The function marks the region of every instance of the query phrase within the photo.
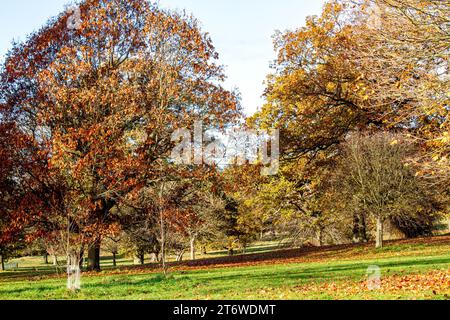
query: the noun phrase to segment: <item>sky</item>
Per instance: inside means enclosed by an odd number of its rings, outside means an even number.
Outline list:
[[[307,16],[320,14],[323,4],[326,0],[160,0],[160,5],[167,8],[185,10],[200,20],[203,31],[209,33],[220,56],[220,63],[225,66],[225,72],[228,78],[225,84],[226,89],[238,88],[242,96],[242,104],[246,114],[250,115],[260,108],[264,102],[262,97],[266,75],[270,73],[270,64],[276,57],[273,47],[272,37],[276,30],[294,29],[304,25]],[[51,17],[56,15],[72,2],[68,0],[15,0],[13,1],[3,1],[0,13],[0,60],[3,61],[4,55],[11,46],[11,40],[21,41],[25,40],[27,35],[41,26]]]

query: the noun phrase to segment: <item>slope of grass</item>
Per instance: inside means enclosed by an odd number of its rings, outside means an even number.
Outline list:
[[[376,250],[366,246],[311,252],[297,258],[281,259],[274,261],[249,262],[238,265],[199,267],[178,266],[173,268],[168,278],[164,278],[157,270],[135,268],[126,270],[108,270],[98,274],[84,274],[82,280],[82,291],[75,293],[66,292],[64,278],[50,276],[43,271],[9,272],[0,274],[0,299],[239,299],[448,299],[450,294],[450,238],[440,238],[440,241],[422,241],[393,244],[381,250]],[[373,265],[380,266],[382,274],[382,284],[380,290],[372,291],[367,290],[367,268]]]

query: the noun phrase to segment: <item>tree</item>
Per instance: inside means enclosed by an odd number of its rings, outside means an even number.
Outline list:
[[[269,177],[261,177],[257,168],[243,167],[237,169],[233,174],[240,183],[233,195],[239,202],[239,227],[248,234],[257,234],[270,231],[294,245],[316,244],[320,246],[329,243],[341,243],[346,241],[342,216],[337,214],[329,203],[331,199],[330,190],[328,186],[330,171],[326,159],[321,159],[313,165],[303,159],[282,162],[278,175]]]
[[[339,164],[339,172],[337,180],[342,181],[339,185],[341,193],[347,195],[346,201],[350,201],[350,206],[362,208],[376,221],[376,248],[383,248],[383,229],[385,221],[393,217],[408,216],[413,217],[419,213],[428,211],[432,203],[426,193],[422,184],[412,168],[405,162],[409,157],[414,156],[414,146],[400,135],[383,133],[375,134],[355,134],[349,138],[344,148],[343,156]]]
[[[196,246],[199,241],[212,241],[218,237],[224,224],[223,220],[223,216],[225,209],[225,204],[218,191],[217,186],[217,181],[221,179],[220,173],[218,173],[208,180],[194,182],[186,188],[186,192],[183,198],[177,201],[180,207],[184,209],[186,217],[181,221],[179,232],[186,240],[190,255],[191,260],[196,260]]]
[[[342,150],[341,145],[352,132],[362,130],[373,132],[403,132],[429,153],[421,153],[421,157],[409,157],[411,167],[427,177],[430,190],[440,190],[448,196],[448,134],[448,60],[448,1],[382,0],[367,1],[331,0],[325,5],[321,15],[307,18],[306,27],[275,34],[274,41],[278,56],[273,66],[274,72],[268,76],[266,93],[267,104],[248,121],[257,128],[280,128],[283,152],[282,166],[305,173],[295,178],[274,179],[272,191],[277,183],[293,183],[294,188],[289,188],[296,204],[317,216],[330,218],[342,211],[332,205],[327,209],[322,205],[336,192],[326,187],[327,169],[330,174]],[[356,238],[365,241],[367,222],[361,206],[353,205],[352,209]],[[408,229],[406,234],[417,234],[421,228],[413,227],[420,219],[426,231],[430,222],[427,218],[411,220],[409,222],[396,220],[396,224]],[[329,190],[329,196],[320,197],[324,190]],[[289,202],[277,200],[285,207],[289,207]],[[323,220],[315,218],[320,229]]]
[[[20,187],[20,182],[27,182],[27,177],[23,175],[24,169],[30,165],[24,155],[29,141],[17,128],[14,123],[8,122],[6,118],[0,121],[0,223],[0,271],[4,271],[4,262],[13,256],[16,252],[24,247],[25,243],[25,231],[24,227],[21,223],[24,219],[23,213],[16,216],[13,215],[20,206],[21,202],[25,200],[24,196],[25,192]],[[2,119],[2,114],[0,114],[0,119]]]
[[[275,62],[273,74],[269,75],[266,92],[267,104],[254,118],[259,126],[280,128],[285,157],[290,158],[306,156],[313,157],[324,150],[330,154],[336,154],[335,148],[345,137],[348,132],[367,128],[385,130],[408,128],[410,133],[430,151],[421,161],[421,171],[430,176],[434,175],[448,178],[448,107],[449,103],[448,58],[448,1],[394,0],[352,1],[346,0],[328,1],[320,16],[308,18],[305,27],[276,34],[274,43],[279,56]]]
[[[437,176],[449,180],[449,144],[448,133],[449,97],[450,84],[448,80],[449,68],[448,60],[450,41],[448,37],[449,27],[450,5],[449,1],[419,0],[361,0],[353,13],[358,28],[354,31],[359,40],[349,53],[349,59],[356,62],[368,91],[372,105],[377,105],[388,111],[383,118],[387,127],[402,125],[411,129],[411,135],[425,147],[428,152],[420,159],[420,173],[433,180]],[[377,22],[374,26],[366,23],[373,15]]]
[[[16,120],[27,133],[39,142],[39,152],[45,153],[45,171],[55,187],[47,188],[54,199],[58,195],[60,205],[52,218],[48,216],[46,220],[59,221],[63,216],[68,228],[56,228],[70,231],[70,239],[76,246],[88,246],[89,269],[98,270],[100,244],[104,236],[116,233],[120,226],[120,217],[117,209],[145,187],[150,187],[167,172],[169,153],[173,147],[170,137],[172,131],[181,127],[191,127],[196,120],[203,119],[207,126],[221,126],[240,115],[239,105],[235,94],[223,89],[219,83],[224,80],[222,68],[216,64],[217,55],[208,35],[201,31],[195,19],[182,14],[162,10],[144,0],[121,1],[109,0],[87,0],[80,3],[81,23],[78,29],[67,29],[69,13],[65,12],[53,19],[24,43],[15,45],[7,57],[2,76],[2,106],[17,115]]]
[[[274,72],[268,76],[266,92],[267,103],[260,112],[255,115],[253,121],[261,128],[279,128],[285,158],[296,158],[306,155],[312,156],[325,150],[331,149],[339,143],[347,132],[355,128],[381,123],[376,109],[371,108],[367,100],[367,88],[363,87],[359,71],[354,61],[348,59],[348,53],[359,40],[354,36],[356,27],[344,19],[345,7],[337,1],[330,1],[325,6],[321,17],[308,17],[305,27],[283,33],[276,33],[274,42],[278,57],[273,66]]]
[[[105,239],[105,246],[108,251],[112,254],[113,262],[113,267],[116,267],[117,265],[117,254],[119,254],[119,250],[121,239],[120,237],[109,237]]]

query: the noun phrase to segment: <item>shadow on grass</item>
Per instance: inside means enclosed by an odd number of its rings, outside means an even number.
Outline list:
[[[65,274],[65,269],[60,266],[58,270],[54,267],[52,268],[48,267],[30,268],[21,268],[15,271],[8,271],[0,272],[0,283],[7,281],[24,281],[29,279],[34,278],[46,277],[54,275],[56,276]]]
[[[64,287],[60,286],[57,284],[42,285],[37,287],[31,287],[30,283],[30,287],[26,287],[26,285],[21,286],[23,287],[11,289],[6,289],[0,288],[0,295],[3,297],[9,297],[13,298],[18,296],[22,297],[21,293],[22,294],[32,294],[33,298],[38,297],[45,294],[46,293],[54,293],[59,291],[64,290]]]

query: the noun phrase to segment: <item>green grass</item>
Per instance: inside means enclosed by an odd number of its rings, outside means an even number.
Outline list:
[[[96,275],[82,276],[82,290],[74,294],[65,290],[65,278],[44,278],[51,272],[47,269],[35,271],[29,269],[18,272],[6,272],[0,274],[0,299],[131,299],[135,300],[148,299],[292,299],[425,299],[447,299],[450,294],[450,289],[438,293],[429,288],[418,293],[405,290],[377,291],[335,292],[318,288],[306,290],[301,289],[305,286],[320,286],[328,283],[345,284],[357,284],[365,279],[368,266],[376,265],[381,268],[383,277],[413,274],[420,274],[438,270],[449,271],[450,261],[450,247],[444,244],[429,245],[425,244],[392,245],[380,251],[366,248],[359,248],[333,253],[318,259],[313,254],[302,262],[286,263],[270,263],[257,265],[182,271],[178,270],[171,272],[168,278],[150,271],[139,274],[125,271],[119,274],[111,274],[108,270]]]

